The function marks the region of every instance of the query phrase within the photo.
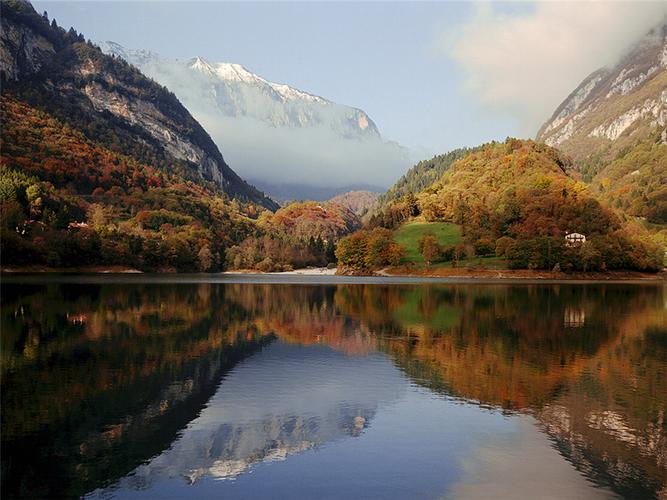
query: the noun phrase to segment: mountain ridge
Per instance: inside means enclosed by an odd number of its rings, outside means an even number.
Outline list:
[[[162,64],[166,62],[193,70],[201,74],[223,82],[248,84],[261,86],[264,91],[272,97],[279,97],[283,102],[303,100],[323,106],[340,106],[350,111],[353,115],[348,117],[351,126],[347,133],[352,137],[355,132],[366,133],[379,137],[379,132],[376,125],[363,110],[350,106],[338,104],[322,97],[296,88],[287,84],[274,82],[262,77],[251,71],[241,64],[228,62],[210,62],[199,55],[186,60],[163,58],[156,52],[139,49],[129,49],[116,42],[110,41],[105,41],[98,44],[104,53],[111,54],[122,58],[141,69],[148,69],[150,74],[149,64]],[[282,117],[290,126],[300,126],[309,125],[313,119],[318,119],[312,115],[288,116]],[[352,126],[356,121],[357,130]],[[246,114],[251,110],[245,109]],[[273,124],[280,125],[280,121]]]
[[[276,83],[251,71],[241,64],[226,62],[211,62],[201,57],[186,59],[166,58],[152,51],[128,49],[115,42],[99,42],[103,51],[124,59],[158,82],[169,87],[206,129],[245,179],[259,180],[270,195],[285,199],[303,199],[303,190],[285,193],[284,185],[312,185],[313,196],[323,186],[338,188],[351,185],[391,185],[411,163],[409,150],[383,138],[376,124],[366,112],[356,107],[344,105],[284,83]]]
[[[100,141],[118,152],[134,156],[136,160],[157,164],[165,168],[178,168],[195,178],[214,182],[232,197],[238,197],[276,210],[277,205],[243,180],[228,165],[209,135],[169,90],[157,84],[123,61],[105,55],[72,28],[67,31],[37,13],[29,2],[21,0],[5,0],[2,6],[2,35],[0,39],[0,72],[3,84],[3,90],[81,130],[92,140]]]
[[[537,134],[537,139],[557,147],[573,158],[574,166],[604,202],[627,215],[656,224],[667,224],[667,146],[667,20],[653,29],[630,48],[616,65],[594,71],[565,99]]]
[[[667,123],[667,22],[663,22],[644,36],[612,67],[600,68],[586,77],[568,97],[558,106],[553,114],[540,128],[535,138],[562,150],[573,157],[576,163],[597,162],[596,155],[604,160],[612,158],[619,149],[650,135],[652,130],[663,128]],[[667,141],[667,132],[661,139]]]

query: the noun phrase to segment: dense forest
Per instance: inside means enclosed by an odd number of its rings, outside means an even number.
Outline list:
[[[458,245],[440,248],[433,237],[425,234],[418,244],[427,262],[458,261],[461,254],[472,256],[493,254],[506,260],[510,268],[584,271],[620,269],[656,271],[662,268],[663,250],[640,224],[626,221],[601,203],[586,185],[570,176],[571,166],[569,160],[555,149],[537,142],[509,139],[505,142],[487,144],[454,163],[439,180],[417,194],[409,193],[369,220],[369,227],[383,227],[391,231],[414,218],[426,221],[446,221],[460,226],[464,240]],[[369,245],[358,241],[365,233],[342,239],[338,254],[341,264],[356,272],[370,270],[387,264],[387,258],[375,265]],[[572,243],[564,237],[569,233],[582,233],[587,241]],[[386,231],[387,245],[391,245],[391,233]]]
[[[84,265],[124,265],[146,270],[172,269],[186,271],[221,270],[224,266],[225,248],[243,239],[253,228],[251,217],[257,217],[260,207],[231,200],[213,183],[194,182],[176,174],[141,163],[87,140],[82,134],[56,119],[6,95],[2,100],[2,135],[0,165],[0,201],[2,205],[2,258],[5,265],[46,265],[54,267],[74,267]]]
[[[667,143],[661,141],[660,134],[656,133],[649,138],[638,142],[631,147],[627,147],[621,150],[612,161],[605,165],[592,179],[593,189],[606,201],[613,207],[633,216],[645,218],[648,222],[656,224],[667,224]]]
[[[469,148],[459,148],[444,154],[437,155],[430,159],[421,161],[412,167],[392,186],[383,194],[379,197],[372,213],[380,212],[394,203],[399,201],[410,193],[416,193],[431,185],[442,177],[454,162],[464,157],[473,150]]]
[[[308,266],[325,266],[336,263],[335,243],[342,237],[360,228],[361,222],[358,216],[348,208],[333,203],[311,202],[296,202],[280,209],[276,213],[262,212],[254,233],[245,239],[241,243],[230,248],[227,254],[227,262],[230,267],[236,269],[253,269],[263,271],[285,271]]]
[[[170,171],[177,171],[179,176],[196,181],[201,179],[214,181],[230,196],[255,203],[273,210],[279,206],[242,179],[226,164],[220,152],[208,134],[179,101],[172,92],[143,75],[140,71],[122,59],[107,55],[73,28],[66,30],[58,25],[55,19],[49,21],[47,13],[39,15],[27,1],[5,0],[2,4],[2,35],[0,39],[3,56],[0,72],[3,94],[7,92],[34,108],[45,112],[84,135],[89,140],[119,154],[131,157],[139,162]]]

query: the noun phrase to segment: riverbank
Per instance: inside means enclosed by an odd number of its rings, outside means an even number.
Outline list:
[[[549,280],[566,281],[570,280],[577,281],[635,281],[639,280],[658,281],[667,281],[667,270],[656,273],[651,273],[632,271],[584,272],[558,272],[522,269],[518,270],[461,268],[410,269],[397,267],[395,268],[388,268],[378,271],[375,275],[398,277],[402,276],[407,277],[454,278],[493,280]]]
[[[145,274],[137,269],[124,266],[86,266],[65,268],[61,268],[36,265],[34,266],[10,266],[2,267],[1,273],[16,274],[33,274],[38,273],[61,274]],[[161,272],[168,273],[175,273],[175,271],[167,270]]]
[[[262,272],[252,269],[233,270],[224,272],[221,274],[232,275],[242,274],[253,275],[280,275],[289,276],[293,275],[312,276],[333,276],[337,274],[337,268],[331,268],[321,267],[317,268],[312,267],[308,268],[296,269],[291,271],[273,272]]]
[[[656,273],[645,273],[630,271],[590,272],[586,273],[580,272],[573,273],[527,270],[511,270],[460,268],[417,269],[389,268],[365,274],[340,272],[340,270],[325,268],[307,268],[284,272],[272,272],[264,273],[253,270],[237,270],[218,273],[178,273],[172,270],[150,273],[145,273],[135,269],[119,266],[104,267],[100,266],[60,269],[41,266],[2,267],[3,279],[14,281],[28,277],[32,281],[47,281],[67,276],[77,279],[122,280],[153,282],[260,282],[295,283],[435,283],[439,282],[452,283],[565,283],[569,282],[590,283],[622,283],[667,282],[667,270]]]

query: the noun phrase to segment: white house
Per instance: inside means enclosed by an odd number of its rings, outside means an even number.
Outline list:
[[[566,233],[565,238],[567,246],[578,246],[586,242],[586,238],[584,234],[574,232],[576,233]]]

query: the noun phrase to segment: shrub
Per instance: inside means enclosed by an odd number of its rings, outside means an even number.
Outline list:
[[[479,256],[489,255],[493,254],[495,250],[495,246],[493,242],[488,238],[479,238],[474,244],[475,254]]]
[[[496,240],[495,248],[495,252],[496,256],[501,257],[505,257],[508,248],[516,241],[512,238],[507,236],[502,236]]]

